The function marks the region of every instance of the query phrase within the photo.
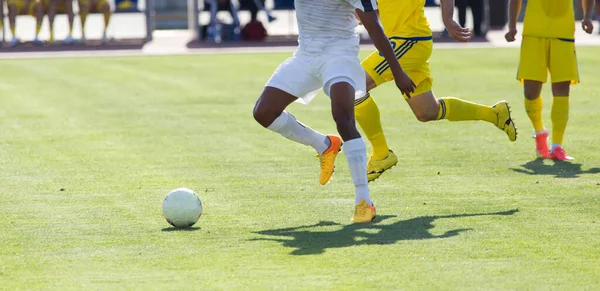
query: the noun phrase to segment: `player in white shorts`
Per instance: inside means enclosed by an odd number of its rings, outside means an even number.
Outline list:
[[[370,222],[375,216],[376,212],[370,197],[366,172],[366,146],[355,126],[354,109],[354,100],[363,96],[366,92],[366,77],[358,59],[359,45],[359,37],[355,30],[357,23],[353,13],[357,13],[376,47],[391,64],[395,82],[402,93],[410,95],[414,90],[415,85],[396,60],[395,54],[379,22],[376,0],[295,0],[295,6],[299,30],[299,45],[293,56],[282,63],[276,70],[266,85],[254,108],[254,117],[259,124],[296,142],[313,147],[319,155],[321,164],[320,183],[324,185],[329,181],[333,173],[335,159],[344,140],[344,150],[356,190],[354,222]],[[307,105],[321,88],[331,100],[332,114],[341,138],[333,135],[324,135],[299,122],[290,114],[284,111],[287,106],[296,100]]]

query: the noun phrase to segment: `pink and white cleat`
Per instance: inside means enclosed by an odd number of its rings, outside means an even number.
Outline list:
[[[538,157],[541,158],[548,158],[549,154],[549,149],[547,144],[548,134],[548,133],[545,129],[544,131],[535,135],[534,137],[536,144],[536,152]]]
[[[553,160],[566,161],[574,160],[574,158],[568,155],[564,149],[562,147],[558,146],[551,151],[549,155],[549,158]]]

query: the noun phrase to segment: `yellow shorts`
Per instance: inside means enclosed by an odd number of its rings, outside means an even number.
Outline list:
[[[429,61],[433,47],[433,42],[431,37],[402,38],[400,37],[390,37],[390,41],[395,52],[398,60],[403,69],[417,86],[412,96],[420,95],[431,90],[433,79],[430,74]],[[386,60],[377,50],[366,58],[361,64],[364,69],[367,73],[374,81],[377,86],[394,79],[393,75]]]
[[[10,0],[6,3],[8,3],[8,5],[15,5],[17,8],[17,15],[28,15],[35,16],[35,9],[36,1],[34,0],[26,1],[28,0]]]
[[[102,11],[102,7],[109,1],[105,0],[79,0],[78,3],[80,6],[85,5],[91,5],[89,11],[89,13],[101,13]]]
[[[56,14],[66,14],[67,12],[66,5],[67,1],[71,1],[69,0],[58,0],[56,5]],[[43,0],[44,8],[44,12],[47,13],[49,12],[50,4],[50,0]]]
[[[570,81],[572,85],[579,83],[579,79],[574,40],[570,39],[547,38],[528,36],[523,36],[520,55],[520,62],[518,70],[517,79],[522,82],[524,80],[538,81],[544,83],[547,81],[547,74],[550,72],[552,83],[565,82]]]

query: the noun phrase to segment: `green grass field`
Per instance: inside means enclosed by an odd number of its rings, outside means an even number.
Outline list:
[[[399,165],[370,186],[380,216],[374,224],[350,225],[355,196],[344,156],[339,157],[335,179],[325,187],[318,184],[318,163],[311,148],[299,146],[261,127],[252,119],[253,104],[272,71],[289,54],[266,54],[0,61],[0,290],[47,289],[265,290],[342,290],[361,289],[384,290],[549,290],[600,289],[600,164],[598,48],[579,48],[578,54],[582,84],[572,88],[571,115],[564,146],[576,159],[572,164],[535,160],[532,129],[523,107],[521,86],[514,80],[518,58],[517,49],[435,50],[431,63],[437,96],[455,96],[490,105],[501,99],[510,100],[520,133],[517,143],[510,143],[504,134],[491,125],[473,122],[453,123],[445,121],[424,124],[418,122],[392,84],[372,92],[380,105],[389,142],[400,158]],[[184,186],[196,190],[204,203],[204,214],[193,230],[175,231],[162,219],[161,202],[168,190]],[[323,132],[335,133],[327,98],[321,94],[308,106],[293,104],[290,109],[298,119]],[[546,127],[551,128],[549,88],[544,89]]]

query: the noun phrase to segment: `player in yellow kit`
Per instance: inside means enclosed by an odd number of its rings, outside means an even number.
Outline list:
[[[480,105],[452,97],[436,98],[432,91],[433,78],[431,76],[428,61],[433,49],[432,33],[424,10],[425,0],[378,0],[381,21],[385,32],[393,46],[399,63],[416,85],[415,91],[409,95],[404,95],[407,102],[418,120],[424,122],[445,119],[452,121],[481,120],[491,123],[508,135],[510,141],[515,141],[517,137],[517,130],[511,116],[507,101],[501,101],[492,106]],[[364,97],[355,101],[355,115],[357,120],[373,147],[373,152],[369,159],[367,169],[369,181],[373,181],[385,171],[395,165],[398,160],[396,156],[389,148],[382,129],[379,110],[377,105],[369,93]],[[367,74],[367,91],[393,79],[388,64],[376,50],[361,63]],[[455,39],[462,42],[468,41],[471,36],[470,31],[453,21],[454,7],[454,0],[440,0],[443,20],[449,34]]]
[[[110,6],[109,1],[105,0],[79,0],[80,14],[82,25],[82,41],[85,42],[86,40],[85,27],[86,21],[88,14],[93,13],[102,13],[104,18],[103,38],[102,38],[104,42],[108,41],[107,31],[110,21],[112,15]]]
[[[574,40],[575,28],[573,0],[528,0],[523,27],[523,38],[521,46],[520,62],[517,79],[524,83],[525,108],[535,130],[536,153],[539,157],[557,160],[573,160],[562,147],[563,139],[569,115],[569,101],[570,85],[579,82]],[[552,128],[552,145],[549,150],[547,143],[548,131],[543,127],[542,116],[542,101],[541,94],[542,84],[546,82],[549,70],[551,76],[553,99],[551,112]],[[514,41],[517,31],[516,24],[521,5],[521,0],[509,0],[509,30],[504,37],[510,42]],[[586,33],[591,34],[593,30],[592,15],[593,0],[583,0],[584,18],[581,25]]]
[[[38,40],[38,36],[41,30],[44,12],[43,9],[43,4],[41,0],[8,0],[7,5],[9,17],[9,22],[12,35],[12,39],[9,46],[13,47],[19,44],[19,40],[16,36],[16,19],[18,15],[30,15],[36,17],[36,30],[35,37],[33,41],[34,44],[39,45],[42,43]]]
[[[46,12],[48,16],[50,36],[49,41],[50,43],[54,43],[55,40],[54,35],[54,21],[57,14],[66,14],[67,16],[69,28],[67,37],[64,39],[63,43],[68,44],[72,44],[74,41],[72,34],[74,22],[74,16],[72,0],[44,0],[44,5]]]

